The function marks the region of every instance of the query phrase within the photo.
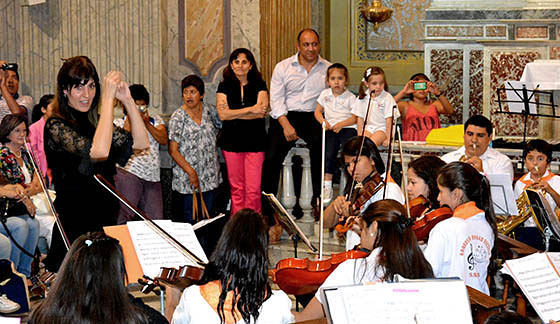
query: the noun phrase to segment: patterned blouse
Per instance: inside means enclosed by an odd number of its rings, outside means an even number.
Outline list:
[[[169,140],[178,143],[178,151],[197,173],[202,191],[206,192],[217,188],[221,181],[217,147],[216,146],[216,136],[222,124],[214,107],[203,103],[202,106],[202,113],[201,124],[199,125],[191,119],[187,112],[180,108],[173,113],[169,121]],[[179,166],[175,164],[173,167],[173,172],[172,189],[183,194],[192,194],[189,178],[186,172]]]
[[[3,146],[0,151],[0,172],[3,177],[7,179],[10,184],[21,184],[25,183],[25,177],[23,172],[16,159],[15,155],[7,146]],[[22,148],[21,154],[26,167],[30,174],[32,179],[34,170],[29,158]]]

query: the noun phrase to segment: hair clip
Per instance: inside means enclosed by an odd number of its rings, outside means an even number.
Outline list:
[[[92,242],[93,244],[93,241],[88,239],[83,242],[88,246],[88,247],[91,246]]]
[[[399,220],[398,222],[401,229],[401,231],[403,231],[412,226],[413,224],[413,220],[402,215],[399,216]]]
[[[366,68],[365,79],[368,79],[372,72],[372,68],[370,66],[367,70]]]

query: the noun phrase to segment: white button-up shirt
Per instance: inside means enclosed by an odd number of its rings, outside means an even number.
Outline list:
[[[280,62],[275,66],[271,80],[270,89],[270,103],[271,109],[270,116],[275,119],[287,114],[288,111],[311,112],[315,111],[318,96],[326,87],[326,72],[331,63],[319,56],[317,62],[308,73],[306,69],[299,63],[298,58],[299,53],[298,53]]]
[[[509,157],[490,147],[488,147],[486,151],[479,158],[482,160],[484,173],[489,174],[509,174],[512,182],[513,180],[514,173],[513,170],[513,166],[512,162]],[[444,162],[449,163],[457,161],[465,154],[465,147],[463,146],[455,151],[444,154],[441,158]]]

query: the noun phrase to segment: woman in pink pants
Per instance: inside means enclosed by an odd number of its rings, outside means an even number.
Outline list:
[[[264,118],[268,110],[268,96],[267,87],[258,69],[253,55],[248,49],[238,48],[231,53],[229,60],[229,64],[223,71],[223,81],[219,84],[216,97],[218,114],[223,123],[222,129],[218,139],[218,144],[222,150],[226,163],[231,192],[232,202],[231,216],[243,208],[250,208],[256,211],[261,212],[261,175],[264,156],[266,134]]]

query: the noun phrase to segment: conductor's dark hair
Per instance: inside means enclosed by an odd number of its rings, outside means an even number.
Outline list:
[[[523,159],[526,159],[528,153],[532,151],[536,151],[546,155],[547,159],[547,163],[550,163],[552,159],[552,148],[550,144],[544,140],[540,139],[536,139],[529,141],[526,146],[523,153]]]
[[[376,266],[376,273],[383,273],[382,281],[392,281],[394,275],[398,274],[406,278],[414,279],[429,278],[434,277],[432,268],[418,245],[416,237],[411,227],[412,224],[403,205],[397,201],[392,199],[384,199],[376,202],[368,206],[362,215],[362,219],[368,228],[373,222],[377,222],[377,232],[373,248],[381,248]]]
[[[439,194],[439,190],[437,184],[437,177],[440,170],[446,163],[437,156],[433,156],[425,155],[413,160],[409,164],[409,168],[413,170],[413,172],[425,182],[428,187],[429,191],[428,197],[423,197],[429,200],[433,208],[439,208],[440,206],[439,202],[437,198]]]
[[[489,119],[484,116],[480,115],[473,115],[465,122],[464,127],[464,129],[465,133],[469,125],[471,125],[481,127],[486,129],[488,137],[493,135],[493,128],[492,124]]]
[[[65,95],[65,91],[70,92],[72,88],[87,84],[90,79],[94,81],[96,92],[88,112],[88,119],[92,125],[96,126],[98,119],[98,106],[101,90],[98,73],[92,61],[86,56],[77,56],[65,60],[57,75],[57,87],[54,104],[53,115],[76,124],[76,118],[74,117],[75,109],[69,105],[68,97]]]
[[[118,241],[102,232],[95,232],[82,235],[74,241],[65,257],[56,279],[45,300],[31,314],[30,322],[35,324],[44,323],[60,324],[67,323],[91,324],[96,323],[148,323],[143,311],[133,304],[126,289],[126,273],[122,249]]]
[[[225,323],[224,303],[229,292],[233,292],[234,309],[239,310],[244,321],[248,323],[253,322],[258,318],[261,305],[271,296],[271,288],[268,282],[268,260],[267,256],[268,236],[267,224],[260,214],[250,209],[245,208],[237,212],[226,225],[208,264],[205,268],[204,274],[200,282],[201,285],[216,280],[220,281],[222,289],[219,302],[216,310],[221,319],[221,323]],[[236,322],[241,319],[236,318]]]

